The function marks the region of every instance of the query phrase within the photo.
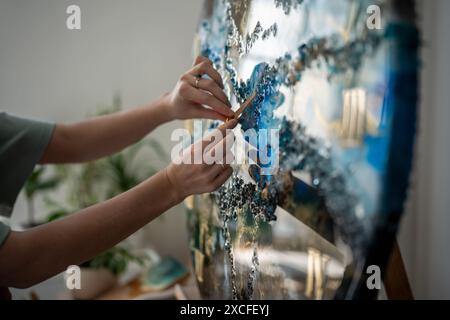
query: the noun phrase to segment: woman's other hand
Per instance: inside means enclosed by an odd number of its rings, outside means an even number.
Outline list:
[[[183,154],[165,169],[167,178],[172,186],[177,202],[183,201],[186,197],[195,194],[201,194],[215,191],[226,182],[231,175],[233,171],[230,165],[234,160],[234,156],[231,151],[234,141],[234,135],[231,130],[237,125],[237,120],[231,120],[221,126],[212,133],[183,151]],[[198,150],[202,158],[199,164],[193,161]],[[211,164],[204,160],[208,158],[220,159]],[[217,139],[218,135],[222,139]]]

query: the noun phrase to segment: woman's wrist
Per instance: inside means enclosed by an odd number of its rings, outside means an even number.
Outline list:
[[[137,192],[134,193],[134,196],[144,197],[142,198],[135,198],[134,201],[136,203],[144,203],[152,205],[156,207],[163,212],[181,203],[184,199],[174,183],[171,180],[167,171],[167,168],[161,170],[154,175],[149,178],[138,186],[137,189],[144,190],[145,195],[140,194]]]
[[[174,115],[173,117],[171,109],[169,106],[169,93],[165,94],[149,105],[147,107],[148,111],[151,113],[151,117],[157,121],[158,125],[161,125],[169,122],[173,120],[174,120]]]
[[[170,193],[175,205],[181,203],[186,197],[180,189],[178,184],[175,179],[172,172],[173,165],[171,164],[163,170],[163,173],[167,182],[168,188],[168,192]]]

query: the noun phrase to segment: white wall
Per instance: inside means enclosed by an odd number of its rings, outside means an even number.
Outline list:
[[[421,298],[450,299],[450,211],[450,172],[449,168],[450,158],[450,66],[449,62],[450,52],[450,22],[447,17],[450,10],[450,0],[420,0],[419,4],[424,43],[422,51],[422,81],[418,143],[416,154],[416,170],[413,176],[413,184],[408,205],[408,211],[403,222],[400,238],[400,243],[404,256],[415,296]]]
[[[201,10],[203,0],[176,1],[172,0],[73,0],[69,1],[55,0],[0,0],[0,109],[26,116],[34,116],[59,121],[71,121],[83,119],[88,113],[93,114],[99,105],[110,103],[115,92],[121,93],[125,109],[147,103],[171,89],[180,74],[189,68],[192,62],[192,41]],[[145,242],[153,245],[163,254],[171,254],[183,260],[188,261],[187,241],[184,210],[180,207],[170,211],[161,219],[146,227]],[[66,29],[66,9],[69,4],[78,4],[82,11],[82,31],[70,31]],[[157,130],[153,135],[170,151],[170,131],[182,123],[172,123]],[[13,222],[23,221],[26,211],[22,196],[15,208]]]

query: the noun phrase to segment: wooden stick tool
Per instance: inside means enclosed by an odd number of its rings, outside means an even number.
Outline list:
[[[240,115],[251,105],[256,96],[256,91],[254,91],[252,95],[245,101],[235,113],[234,119],[239,119]]]

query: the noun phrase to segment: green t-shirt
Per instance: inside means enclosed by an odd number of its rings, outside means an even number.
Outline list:
[[[25,182],[32,172],[35,166],[41,158],[50,141],[55,125],[51,123],[35,120],[21,118],[4,112],[0,112],[0,247],[6,239],[10,231],[9,224],[9,220],[14,204],[19,193]]]

